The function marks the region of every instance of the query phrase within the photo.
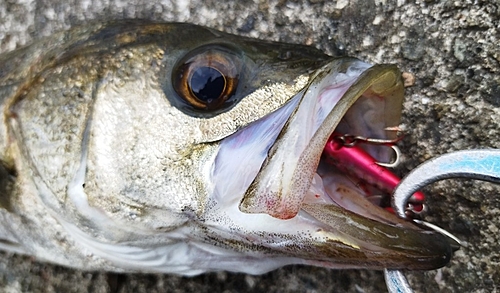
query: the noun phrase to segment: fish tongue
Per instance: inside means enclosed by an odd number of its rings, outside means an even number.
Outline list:
[[[248,213],[265,213],[277,218],[286,219],[294,217],[298,212],[309,189],[313,177],[316,171],[324,146],[341,119],[358,98],[368,91],[377,96],[394,95],[402,95],[402,85],[400,73],[394,65],[376,65],[372,67],[355,59],[336,59],[318,71],[317,76],[308,88],[297,108],[288,121],[280,135],[269,152],[268,156],[255,179],[248,189],[240,205],[240,211]]]

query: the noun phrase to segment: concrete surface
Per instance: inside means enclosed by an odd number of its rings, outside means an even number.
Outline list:
[[[156,3],[145,0],[17,0],[0,0],[0,52],[11,50],[57,31],[93,20],[136,18],[197,23],[233,33],[267,39],[309,44],[331,53],[336,50],[336,44],[349,55],[375,63],[395,63],[404,71],[412,73],[416,77],[415,86],[408,88],[403,120],[409,132],[401,145],[406,159],[398,171],[403,175],[425,160],[440,154],[460,149],[479,148],[500,148],[500,25],[500,4],[495,0],[458,1],[352,0],[326,1],[273,0],[269,1],[192,0],[164,1]],[[30,258],[2,253],[0,259],[0,292],[385,292],[385,286],[381,272],[357,270],[340,271],[298,266],[287,267],[262,276],[225,273],[216,273],[187,278],[165,275],[126,275],[82,272],[37,262]],[[447,229],[470,245],[457,252],[448,266],[438,271],[406,273],[416,292],[497,292],[500,288],[500,187],[476,181],[457,180],[437,183],[425,190],[429,197],[430,210],[424,219]]]

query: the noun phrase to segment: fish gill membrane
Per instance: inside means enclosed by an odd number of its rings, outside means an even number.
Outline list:
[[[60,33],[24,48],[0,56],[0,96],[2,119],[0,126],[0,249],[34,256],[38,259],[80,269],[125,272],[160,272],[191,275],[220,270],[259,274],[289,264],[303,264],[335,268],[402,269],[434,269],[446,265],[451,256],[450,243],[441,234],[418,227],[397,217],[368,199],[367,189],[359,186],[364,178],[351,178],[322,160],[323,149],[333,131],[368,137],[395,139],[395,133],[384,129],[399,125],[403,96],[401,74],[394,65],[370,65],[353,58],[326,55],[311,47],[264,41],[237,36],[190,24],[127,21],[92,25]],[[390,161],[391,149],[363,144],[363,149],[378,161]]]

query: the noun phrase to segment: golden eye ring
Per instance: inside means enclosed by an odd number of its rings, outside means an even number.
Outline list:
[[[225,51],[212,48],[196,54],[189,54],[181,60],[180,65],[176,66],[172,77],[174,88],[181,98],[191,106],[197,109],[206,110],[213,110],[221,108],[228,99],[234,95],[238,84],[240,63],[236,56]]]

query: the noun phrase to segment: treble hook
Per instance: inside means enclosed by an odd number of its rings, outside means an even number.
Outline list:
[[[404,137],[401,135],[394,139],[387,139],[369,138],[362,136],[346,134],[341,135],[333,135],[334,139],[338,140],[343,146],[348,147],[353,147],[359,143],[365,143],[375,145],[387,146],[391,148],[394,152],[396,156],[393,162],[387,162],[389,163],[381,162],[375,162],[377,165],[388,168],[395,168],[400,164],[402,155],[401,150],[395,144],[400,141]]]
[[[394,161],[389,163],[377,162],[374,163],[377,164],[377,165],[388,168],[393,168],[397,167],[400,163],[402,154],[401,155],[401,150],[395,145],[390,145],[391,149],[394,151],[396,156]]]
[[[415,191],[427,185],[440,180],[455,178],[467,178],[488,181],[494,183],[500,183],[500,149],[486,149],[484,150],[469,150],[459,151],[443,155],[426,162],[417,167],[404,178],[395,189],[392,199],[392,206],[397,215],[402,218],[407,218],[406,211],[406,204]],[[392,270],[385,269],[384,274],[389,293],[409,293],[413,292],[402,272],[398,270]],[[413,220],[447,236],[455,241],[462,246],[467,245],[448,232],[436,226],[429,223]]]

